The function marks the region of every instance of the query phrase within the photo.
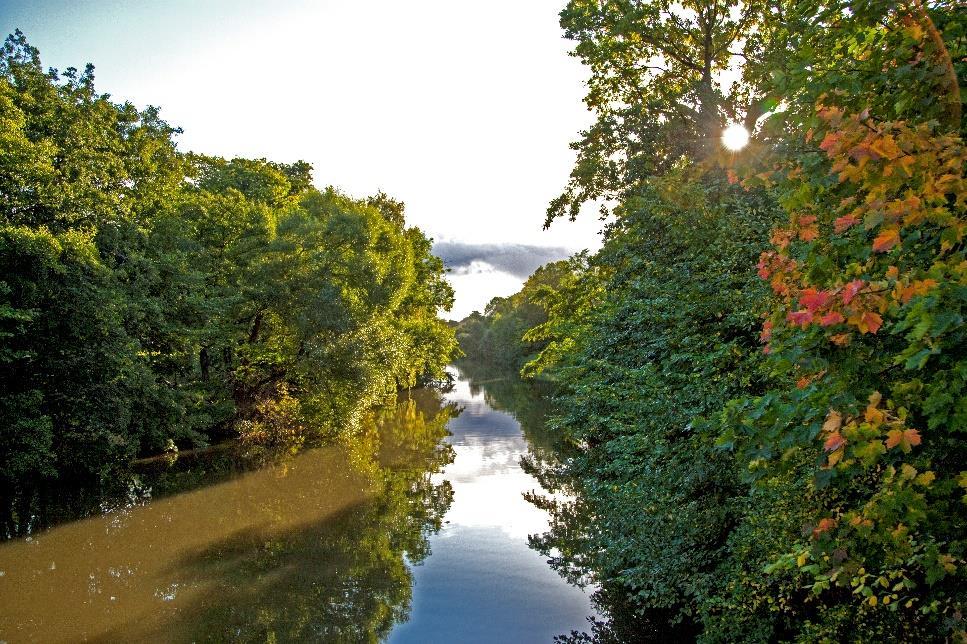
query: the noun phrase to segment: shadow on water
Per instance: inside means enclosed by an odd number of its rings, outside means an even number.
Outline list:
[[[294,452],[255,453],[223,448],[168,465],[156,461],[135,476],[138,492],[94,500],[77,509],[106,508],[112,511],[40,530],[51,522],[48,517],[33,518],[29,536],[0,543],[0,640],[57,642],[78,641],[379,641],[408,616],[412,593],[411,564],[429,556],[428,536],[437,531],[453,497],[450,484],[431,476],[452,460],[444,426],[457,411],[432,391],[423,391],[377,412],[367,429],[340,444]],[[56,518],[64,521],[67,512],[57,508]]]

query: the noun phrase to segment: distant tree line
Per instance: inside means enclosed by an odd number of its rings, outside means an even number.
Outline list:
[[[267,444],[350,428],[369,407],[401,388],[439,377],[456,348],[453,332],[436,314],[452,305],[453,293],[424,233],[405,224],[403,204],[381,194],[363,201],[313,187],[310,164],[236,158],[230,160],[178,151],[174,138],[180,131],[162,120],[156,108],[140,109],[95,91],[93,68],[44,71],[37,52],[19,31],[5,41],[0,60],[0,477],[7,485],[35,477],[97,476],[136,456],[201,445],[232,435]]]
[[[477,363],[519,370],[547,346],[546,342],[528,337],[527,331],[545,323],[547,319],[544,298],[551,296],[563,287],[563,282],[572,278],[574,264],[582,260],[580,255],[574,259],[551,262],[539,268],[527,279],[520,292],[507,297],[493,297],[483,312],[475,311],[456,324],[456,334],[460,348],[467,359]]]

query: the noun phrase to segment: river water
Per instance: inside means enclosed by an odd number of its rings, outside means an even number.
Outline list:
[[[487,387],[508,387],[507,379],[481,383],[459,376],[451,392],[417,391],[377,413],[365,429],[337,445],[281,452],[231,446],[146,463],[124,482],[120,493],[95,497],[77,490],[48,493],[18,504],[3,519],[8,540],[0,545],[0,640],[8,642],[141,641],[542,642],[573,629],[583,630],[593,610],[586,592],[565,583],[527,543],[527,536],[548,530],[547,515],[524,498],[524,492],[542,492],[536,480],[521,470],[520,458],[538,448],[521,427],[541,425],[542,406],[525,388],[513,382],[514,397],[504,397],[501,411]]]

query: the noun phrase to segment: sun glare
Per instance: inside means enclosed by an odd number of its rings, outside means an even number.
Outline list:
[[[749,140],[749,133],[741,124],[732,124],[722,132],[722,142],[725,147],[732,151],[736,151],[740,150],[746,146]]]

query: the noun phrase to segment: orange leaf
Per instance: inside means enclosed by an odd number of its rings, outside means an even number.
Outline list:
[[[880,315],[874,312],[867,311],[858,317],[851,317],[850,322],[856,325],[859,330],[863,333],[876,333],[882,325],[882,319]]]
[[[873,248],[874,252],[886,252],[897,244],[900,240],[899,232],[895,229],[889,229],[881,232],[875,239],[873,243]]]
[[[860,223],[860,220],[851,214],[837,218],[834,222],[834,232],[838,234],[843,232],[856,224]]]
[[[801,228],[798,234],[799,237],[802,241],[809,242],[819,237],[819,233],[818,226],[814,224]]]
[[[831,150],[838,144],[840,136],[833,132],[829,132],[831,133],[826,134],[819,146],[822,150],[826,152],[831,156],[832,156]]]
[[[888,432],[887,437],[885,444],[888,449],[891,449],[897,446],[902,442],[903,432],[898,429],[893,429]]]
[[[831,530],[836,527],[837,523],[836,519],[828,518],[823,518],[819,523],[813,531],[813,537],[818,538],[822,534]]]
[[[902,152],[891,135],[887,134],[880,138],[869,147],[880,156],[892,160],[899,156]]]
[[[921,437],[919,433],[916,429],[908,429],[904,430],[898,429],[893,429],[888,432],[885,444],[888,449],[892,449],[899,446],[903,452],[907,453],[911,451],[911,446],[916,446],[921,444]]]
[[[877,425],[881,424],[885,419],[885,415],[882,411],[871,405],[872,406],[867,407],[864,413],[864,418],[869,424]]]
[[[926,279],[922,280],[918,280],[911,283],[911,287],[915,295],[925,295],[934,287],[938,284],[936,280],[930,279]]]
[[[838,432],[831,434],[824,443],[824,450],[828,452],[832,452],[837,450],[845,444],[847,440]]]

